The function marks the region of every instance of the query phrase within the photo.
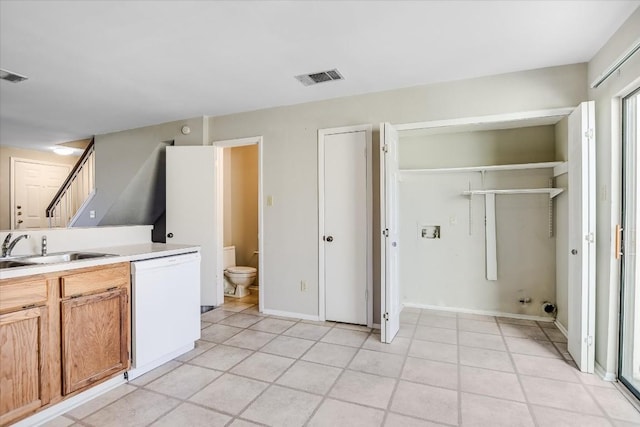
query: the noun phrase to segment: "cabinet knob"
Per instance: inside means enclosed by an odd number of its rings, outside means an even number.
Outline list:
[[[332,242],[334,240],[333,236],[327,236],[326,239],[327,242]]]
[[[167,236],[169,238],[173,238],[174,234],[173,236],[173,233],[168,233]]]
[[[579,252],[575,249],[572,249],[571,252],[572,255],[575,255]]]

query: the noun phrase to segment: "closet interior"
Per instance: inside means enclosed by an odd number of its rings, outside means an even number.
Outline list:
[[[399,172],[400,274],[401,300],[405,306],[451,309],[480,313],[543,317],[556,317],[562,326],[567,327],[568,237],[568,132],[566,115],[523,120],[399,130]]]

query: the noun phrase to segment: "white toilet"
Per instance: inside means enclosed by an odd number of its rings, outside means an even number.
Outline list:
[[[254,282],[257,274],[257,269],[252,267],[242,266],[236,266],[235,246],[224,247],[224,252],[223,256],[225,283],[224,290],[225,296],[240,298],[251,294],[249,288]]]

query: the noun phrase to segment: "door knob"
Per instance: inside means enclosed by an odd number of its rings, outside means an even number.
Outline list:
[[[23,223],[23,220],[18,220],[17,223],[19,224]]]
[[[167,236],[169,238],[173,238],[174,234],[173,236],[173,233],[168,233]]]
[[[325,240],[328,242],[332,242],[333,241],[333,237],[331,236],[327,236]]]
[[[572,255],[575,255],[579,252],[575,249],[572,249],[571,252]]]

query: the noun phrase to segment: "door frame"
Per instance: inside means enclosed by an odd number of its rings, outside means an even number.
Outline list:
[[[9,203],[10,213],[10,225],[9,229],[12,230],[16,229],[15,226],[16,217],[15,212],[15,187],[16,179],[15,175],[16,169],[16,163],[20,162],[25,163],[29,163],[50,166],[59,166],[67,168],[67,174],[70,172],[73,166],[68,164],[37,160],[10,156],[10,199]]]
[[[366,299],[367,327],[373,327],[373,202],[372,145],[372,125],[368,124],[322,129],[318,129],[318,262],[318,319],[323,322],[326,318],[326,301],[325,276],[324,271],[325,267],[324,244],[323,240],[325,221],[324,210],[325,206],[324,193],[325,175],[324,171],[325,167],[324,154],[325,136],[344,133],[365,132],[366,156],[366,229],[367,270],[366,275]]]
[[[258,151],[258,252],[258,269],[260,277],[259,289],[259,311],[263,313],[265,304],[267,280],[265,280],[264,259],[265,259],[264,246],[263,172],[263,136],[256,136],[252,137],[240,138],[226,140],[212,141],[211,145],[215,148],[215,169],[216,179],[213,198],[216,215],[215,223],[216,269],[216,294],[218,300],[224,303],[224,269],[223,265],[224,231],[224,162],[223,149],[229,148],[253,145],[257,145]]]
[[[632,396],[640,399],[640,389],[636,389],[626,378],[622,377],[621,372],[623,365],[623,346],[624,338],[625,306],[626,288],[626,264],[627,260],[625,256],[627,242],[634,239],[625,238],[628,212],[626,208],[629,203],[626,197],[628,184],[627,166],[627,148],[628,140],[624,102],[627,97],[632,96],[640,92],[640,79],[636,79],[626,88],[615,97],[613,105],[614,115],[611,122],[619,124],[617,136],[621,142],[618,155],[619,163],[612,165],[612,173],[618,172],[620,179],[619,184],[618,215],[616,233],[619,229],[620,235],[615,236],[614,257],[616,261],[618,272],[617,288],[618,296],[618,314],[616,321],[617,332],[615,336],[617,340],[616,353],[616,368],[614,378],[624,385]],[[614,210],[616,207],[616,200],[613,200]],[[635,108],[640,110],[640,102]],[[637,282],[635,291],[639,292]],[[626,343],[633,347],[635,343]],[[640,122],[635,124],[640,127]],[[616,219],[614,214],[613,219]]]

